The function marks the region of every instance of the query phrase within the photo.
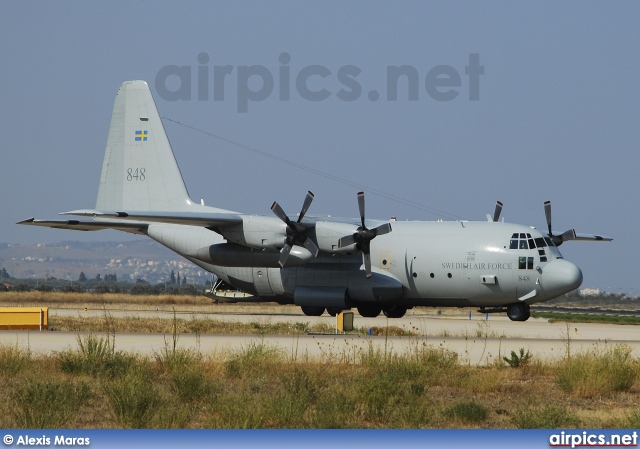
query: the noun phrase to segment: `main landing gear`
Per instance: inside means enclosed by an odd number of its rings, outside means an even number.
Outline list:
[[[378,317],[382,312],[388,318],[401,318],[407,313],[407,308],[402,306],[390,306],[383,308],[379,306],[371,305],[357,307],[358,312],[362,317],[371,318]],[[331,307],[327,308],[311,306],[301,306],[302,312],[307,316],[322,316],[326,310],[330,316],[335,316],[345,309]]]

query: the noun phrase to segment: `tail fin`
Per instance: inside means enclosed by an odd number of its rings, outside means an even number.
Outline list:
[[[96,206],[96,210],[171,211],[187,211],[193,203],[190,199],[159,115],[147,83],[143,81],[129,81],[122,84],[116,96],[101,175]]]

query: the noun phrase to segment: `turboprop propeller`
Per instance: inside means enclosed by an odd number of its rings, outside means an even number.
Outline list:
[[[272,203],[271,209],[277,217],[287,224],[287,236],[278,263],[282,269],[283,268],[294,244],[299,243],[303,245],[316,258],[320,250],[315,243],[306,236],[306,228],[300,223],[310,206],[314,198],[314,194],[310,191],[308,191],[298,218],[295,222],[291,221],[279,204],[276,202]]]
[[[365,225],[365,205],[364,192],[358,192],[357,195],[361,221],[361,226],[357,228],[356,232],[352,234],[341,238],[338,243],[338,247],[340,248],[355,244],[357,249],[363,253],[363,261],[367,278],[371,278],[371,267],[370,242],[377,236],[389,233],[392,229],[389,222],[372,229],[368,229]]]

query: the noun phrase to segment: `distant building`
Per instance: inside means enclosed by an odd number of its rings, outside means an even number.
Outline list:
[[[597,296],[601,293],[599,289],[587,288],[580,290],[580,294],[583,296]]]

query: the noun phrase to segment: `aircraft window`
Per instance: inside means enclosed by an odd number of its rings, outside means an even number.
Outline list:
[[[519,249],[528,249],[528,245],[526,240],[520,240],[519,247]]]
[[[512,239],[517,239],[519,236],[519,234],[517,233],[513,233],[512,235]]]
[[[544,249],[539,249],[539,255],[543,256],[547,255],[546,254]]]
[[[526,236],[527,238],[531,238],[531,234],[529,233],[527,233]]]
[[[527,260],[527,269],[533,269],[534,262],[534,258],[532,257],[528,257]]]
[[[520,233],[520,239],[524,239],[526,238],[525,233]]]
[[[519,269],[526,269],[526,257],[519,257]]]
[[[549,237],[544,237],[544,239],[548,246],[551,247],[555,246],[552,241]]]
[[[545,241],[543,237],[542,239],[541,237],[539,238],[535,238],[535,242],[537,247],[539,248],[547,246]]]
[[[529,239],[528,241],[530,250],[531,249],[534,249],[536,246],[533,239]]]
[[[541,256],[540,258],[540,262],[547,262],[547,257],[545,256]]]
[[[520,242],[516,239],[512,239],[510,242],[510,249],[518,249],[518,242]]]

